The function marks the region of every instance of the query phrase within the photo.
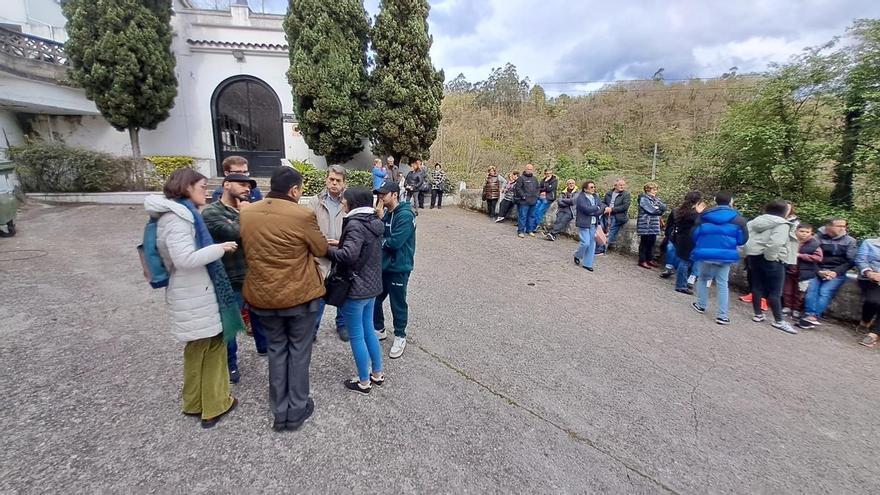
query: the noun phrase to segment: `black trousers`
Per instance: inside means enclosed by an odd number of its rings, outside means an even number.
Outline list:
[[[436,205],[438,209],[442,209],[443,191],[438,189],[431,189],[431,200],[430,207],[434,209],[435,203],[436,199]]]
[[[859,280],[858,285],[862,291],[863,299],[861,322],[869,325],[873,319],[874,324],[870,327],[872,333],[877,333],[880,328],[880,285],[874,282],[866,280]]]
[[[502,218],[506,218],[510,210],[514,205],[513,202],[505,199],[501,199],[500,206],[498,211],[497,216]]]
[[[776,322],[782,321],[784,317],[782,311],[781,297],[783,291],[785,276],[785,264],[781,262],[767,261],[762,254],[747,257],[748,268],[751,279],[751,289],[754,314],[758,315],[762,314],[761,303],[762,298],[766,299]]]
[[[573,218],[569,209],[565,208],[566,209],[559,210],[557,214],[556,220],[550,232],[551,234],[556,235],[566,230]]]
[[[486,199],[488,216],[494,219],[496,216],[496,207],[498,203],[498,199],[494,199]]]
[[[657,235],[655,234],[650,234],[648,235],[640,235],[639,254],[639,262],[645,262],[652,261],[654,256],[654,248],[656,243]]]
[[[420,191],[417,193],[418,205],[420,209],[424,209],[425,195],[425,191]]]

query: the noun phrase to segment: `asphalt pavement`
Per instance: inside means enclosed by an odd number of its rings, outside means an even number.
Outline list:
[[[124,206],[54,206],[31,203],[19,217],[19,236],[0,240],[0,437],[0,493],[85,492],[472,493],[525,492],[698,493],[880,493],[878,422],[880,354],[857,345],[852,329],[830,323],[794,337],[749,320],[749,306],[733,301],[732,326],[715,326],[711,312],[700,316],[690,308],[691,297],[673,292],[671,284],[636,266],[634,259],[612,254],[599,258],[591,274],[571,263],[574,240],[517,239],[514,228],[461,209],[423,210],[419,217],[416,267],[410,282],[410,341],[402,359],[386,359],[387,383],[366,396],[344,390],[342,380],[356,373],[349,346],[334,337],[331,309],[327,312],[313,356],[311,375],[316,411],[299,432],[272,432],[265,359],[257,356],[251,340],[240,336],[241,382],[232,388],[241,406],[209,431],[179,412],[183,346],[170,337],[162,291],[150,289],[141,276],[136,250],[146,216],[141,208]]]

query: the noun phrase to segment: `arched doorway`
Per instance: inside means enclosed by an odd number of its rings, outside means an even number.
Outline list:
[[[249,163],[249,169],[252,176],[268,176],[279,166],[284,154],[284,143],[281,105],[276,93],[266,83],[252,76],[234,76],[222,82],[213,93],[211,106],[218,175],[222,176],[222,162],[227,156],[238,155],[245,157]]]

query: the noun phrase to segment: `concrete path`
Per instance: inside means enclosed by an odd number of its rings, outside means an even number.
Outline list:
[[[135,251],[146,216],[140,208],[125,206],[46,206],[32,203],[19,219],[20,235],[0,241],[0,391],[0,492],[260,492],[301,493],[392,492],[880,493],[878,422],[880,355],[857,345],[852,330],[830,325],[794,337],[748,320],[748,306],[735,302],[731,326],[721,327],[690,309],[691,298],[673,292],[671,285],[616,254],[600,258],[593,274],[571,264],[572,241],[517,240],[510,226],[493,224],[481,215],[451,208],[419,215],[417,267],[411,279],[411,338],[404,358],[387,362],[388,383],[367,397],[345,391],[340,382],[355,373],[349,347],[335,338],[329,313],[315,350],[311,377],[317,412],[299,432],[274,434],[267,405],[266,363],[243,336],[240,355],[241,383],[233,387],[242,405],[211,431],[179,413],[182,346],[169,338],[162,292],[150,289],[142,280]]]

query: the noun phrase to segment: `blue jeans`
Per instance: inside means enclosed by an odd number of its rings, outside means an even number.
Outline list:
[[[699,271],[699,275],[697,283],[697,304],[700,308],[707,309],[709,289],[707,285],[709,281],[714,281],[717,288],[717,296],[718,308],[716,314],[717,318],[728,318],[729,302],[729,294],[728,281],[731,264],[727,263],[708,262],[702,261],[697,263]]]
[[[666,246],[665,263],[665,268],[672,270],[677,268],[680,262],[679,258],[678,258],[675,246],[672,242],[668,242]]]
[[[596,248],[595,234],[597,226],[595,224],[587,228],[579,228],[579,238],[580,240],[578,249],[574,254],[575,257],[581,260],[581,266],[592,268],[593,266]]]
[[[694,265],[691,261],[677,258],[678,262],[676,270],[676,282],[675,289],[687,289],[687,280],[693,270]],[[667,256],[667,265],[669,264]]]
[[[348,299],[340,309],[350,336],[350,344],[357,368],[359,381],[365,382],[370,380],[370,372],[378,373],[382,371],[381,347],[376,333],[373,329],[373,322],[375,298],[366,299]]]
[[[542,224],[546,213],[550,205],[550,203],[544,198],[539,198],[535,207],[533,224],[536,226]]]
[[[517,205],[518,219],[518,226],[517,233],[519,234],[535,232],[537,228],[535,221],[535,214],[536,205],[519,204]]]
[[[249,315],[254,341],[256,349],[259,354],[266,354],[268,350],[268,342],[262,324],[258,315],[251,311]]]
[[[266,354],[268,347],[268,343],[261,323],[258,316],[254,312],[249,312],[250,322],[256,349],[259,354]],[[227,355],[229,371],[237,369],[237,349],[238,351],[237,341],[227,342]],[[241,309],[245,308],[245,304],[241,290],[234,290],[235,297]]]
[[[836,278],[829,280],[823,280],[816,277],[811,280],[805,295],[805,313],[810,316],[821,316],[827,308],[839,289],[847,281],[845,276],[838,275]]]
[[[319,307],[317,315],[316,327],[315,331],[317,336],[317,333],[321,323],[326,306],[326,301],[322,298],[319,303]],[[340,328],[346,327],[346,323],[343,316],[341,309],[336,309],[336,315],[335,322],[337,330]]]

